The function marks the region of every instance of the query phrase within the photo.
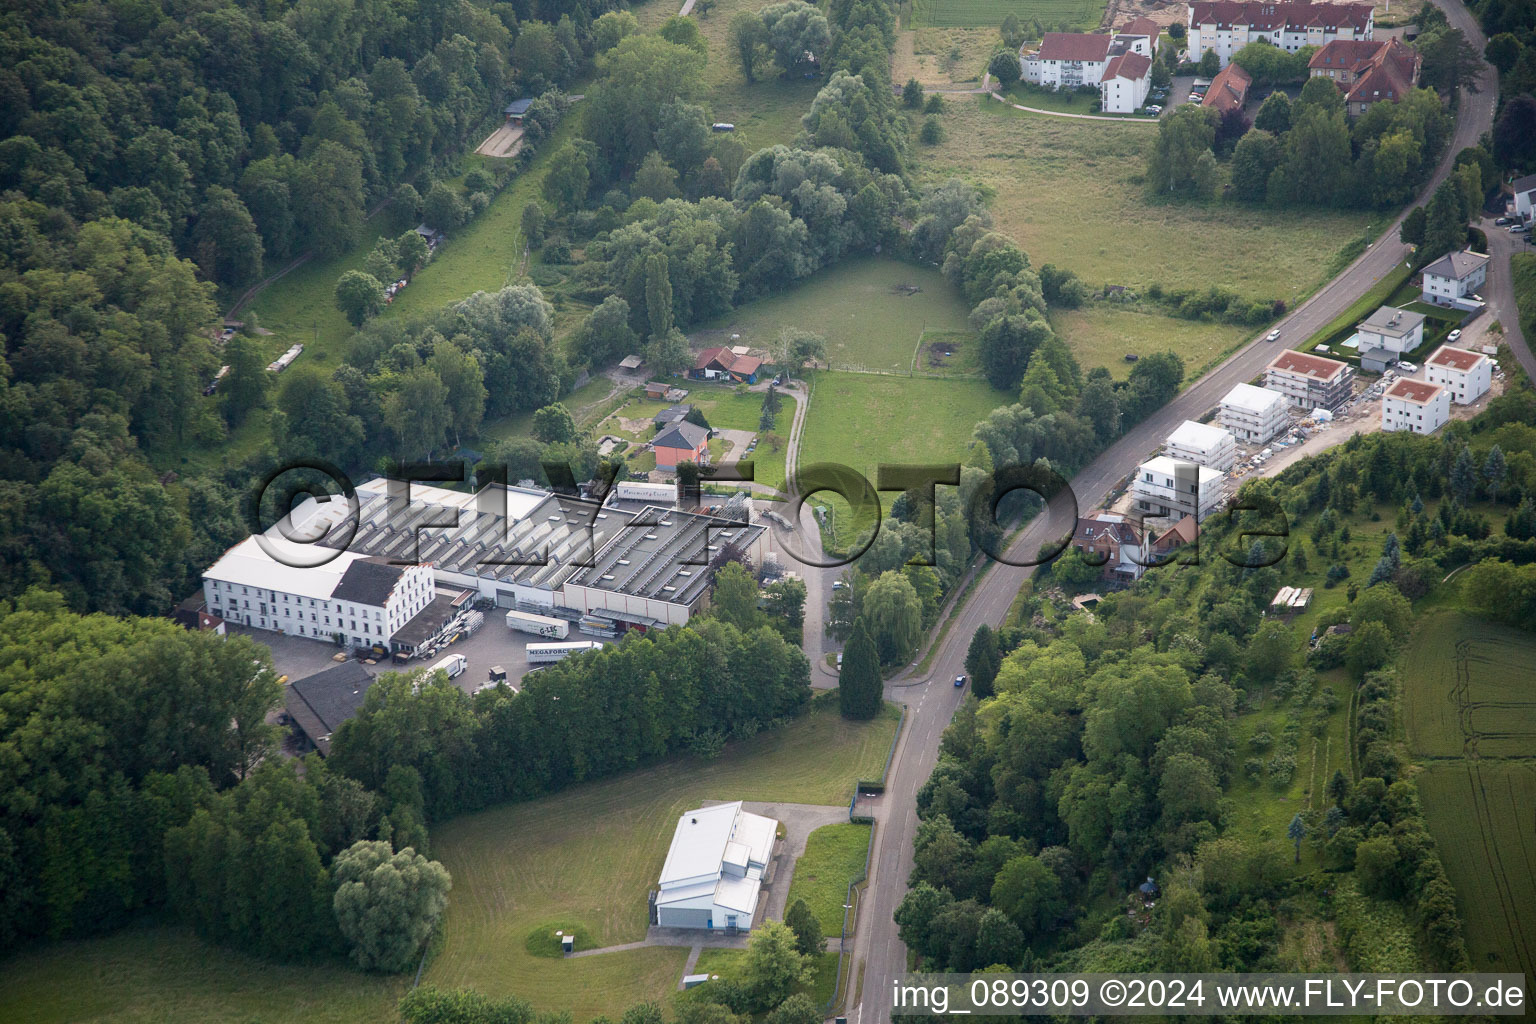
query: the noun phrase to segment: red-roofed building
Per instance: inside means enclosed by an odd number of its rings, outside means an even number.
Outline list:
[[[1374,103],[1385,101],[1395,102],[1416,87],[1422,63],[1421,54],[1394,38],[1382,41],[1362,40],[1334,40],[1323,47],[1309,61],[1310,77],[1326,77],[1336,82],[1345,93],[1347,114],[1354,117],[1363,114]]]
[[[1214,77],[1202,102],[1202,106],[1214,109],[1223,114],[1230,110],[1241,110],[1246,103],[1248,90],[1252,82],[1252,76],[1237,64],[1229,64]]]
[[[1071,543],[1072,548],[1085,555],[1090,562],[1102,564],[1104,579],[1131,581],[1139,579],[1144,570],[1142,529],[1126,515],[1105,511],[1095,511],[1078,519]]]
[[[1038,50],[1021,57],[1021,72],[1025,81],[1053,88],[1066,89],[1098,85],[1109,60],[1112,40],[1108,34],[1091,34],[1046,32]]]
[[[1157,43],[1161,29],[1155,21],[1146,17],[1136,17],[1123,25],[1116,31],[1116,37],[1128,40],[1131,51],[1147,56],[1155,56]],[[1145,49],[1137,42],[1145,39]]]
[[[716,347],[703,350],[697,358],[690,375],[696,379],[717,380],[729,379],[750,384],[755,383],[757,374],[761,366],[761,358],[735,353],[728,347]]]
[[[1150,71],[1153,62],[1151,57],[1133,52],[1127,52],[1111,58],[1099,84],[1102,110],[1108,113],[1131,113],[1143,105],[1150,89]]]
[[[1408,431],[1423,434],[1431,434],[1449,420],[1450,404],[1450,392],[1445,388],[1429,382],[1402,378],[1395,382],[1384,395],[1382,410],[1382,430],[1387,431]]]
[[[1335,40],[1372,39],[1374,26],[1372,5],[1364,3],[1317,3],[1300,0],[1292,2],[1272,2],[1268,0],[1196,0],[1188,8],[1188,48],[1192,60],[1198,61],[1207,50],[1215,50],[1223,66],[1227,65],[1233,55],[1251,42],[1263,40],[1292,54],[1307,45],[1322,47]]]
[[[1492,362],[1486,355],[1447,345],[1443,345],[1435,351],[1425,363],[1425,376],[1427,381],[1444,387],[1455,403],[1464,405],[1473,403],[1491,388]]]
[[[1355,370],[1350,364],[1293,350],[1286,350],[1278,355],[1266,368],[1264,388],[1284,394],[1292,404],[1303,409],[1322,408],[1334,410],[1352,395]]]

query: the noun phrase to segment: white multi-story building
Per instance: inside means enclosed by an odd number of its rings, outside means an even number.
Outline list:
[[[1482,305],[1473,297],[1486,282],[1486,269],[1489,256],[1464,250],[1447,254],[1425,267],[1422,273],[1421,297],[1424,302],[1470,310]]]
[[[1265,388],[1283,393],[1292,404],[1303,409],[1323,408],[1335,410],[1352,395],[1355,368],[1347,363],[1293,350],[1285,350],[1266,367]]]
[[[1486,355],[1448,346],[1440,346],[1425,363],[1425,376],[1428,382],[1443,387],[1450,395],[1453,403],[1465,405],[1472,403],[1490,390],[1492,377],[1492,362]]]
[[[1514,209],[1515,215],[1528,224],[1536,214],[1536,175],[1528,175],[1514,181],[1511,186],[1513,194]]]
[[[651,894],[650,922],[660,927],[724,930],[730,933],[751,931],[767,865],[772,860],[779,822],[744,810],[740,801],[686,811],[679,819],[656,889]]]
[[[1441,386],[1423,381],[1401,378],[1388,389],[1383,398],[1382,415],[1382,430],[1387,431],[1409,431],[1422,434],[1431,434],[1447,421],[1450,415],[1450,392]]]
[[[263,550],[258,539],[252,536],[234,547],[204,573],[204,598],[211,613],[238,624],[300,637],[330,640],[339,634],[352,646],[389,645],[396,632],[434,601],[437,592],[430,565],[396,565],[360,553],[342,552],[325,566],[303,567],[286,564]]]
[[[1289,427],[1288,399],[1281,393],[1243,383],[1233,387],[1221,401],[1218,413],[1218,422],[1236,438],[1248,442],[1263,444]]]
[[[1022,74],[1025,81],[1049,87],[1064,89],[1099,85],[1110,57],[1112,37],[1106,34],[1093,34],[1046,32],[1038,49],[1022,58]]]
[[[1210,468],[1164,456],[1157,456],[1137,468],[1131,487],[1134,508],[1144,516],[1177,519],[1193,515],[1201,523],[1224,498],[1224,474]]]
[[[1236,462],[1236,443],[1232,434],[1222,427],[1186,420],[1168,436],[1165,446],[1165,455],[1175,459],[1191,462],[1221,472],[1229,472]]]
[[[1423,314],[1382,305],[1357,326],[1359,354],[1363,370],[1382,373],[1390,364],[1398,361],[1422,343],[1425,318]]]
[[[1143,105],[1150,90],[1150,70],[1152,66],[1152,58],[1135,52],[1126,52],[1111,58],[1099,83],[1102,110],[1107,113],[1131,113]]]
[[[1367,3],[1316,3],[1299,0],[1292,2],[1273,2],[1269,0],[1198,0],[1189,6],[1187,14],[1188,46],[1191,59],[1198,61],[1207,50],[1214,49],[1224,67],[1233,55],[1251,42],[1264,41],[1292,54],[1305,46],[1322,46],[1337,39],[1372,39],[1374,25],[1372,5]]]

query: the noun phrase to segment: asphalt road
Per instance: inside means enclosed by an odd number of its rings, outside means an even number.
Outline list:
[[[848,1013],[856,1024],[887,1021],[892,981],[906,969],[906,949],[896,934],[893,915],[904,895],[913,862],[913,839],[916,831],[915,796],[935,764],[943,731],[966,693],[951,686],[975,629],[982,623],[998,626],[1032,569],[996,563],[977,584],[943,640],[926,678],[900,678],[886,690],[888,698],[908,704],[907,722],[889,774],[869,884],[860,906],[851,978],[863,980]],[[1326,325],[1410,255],[1398,238],[1398,221],[1364,254],[1279,323],[1281,342],[1254,341],[1238,351],[1113,445],[1071,480],[1080,508],[1092,508],[1129,474],[1184,419],[1200,419],[1234,384],[1254,380],[1283,344],[1306,339]],[[1423,203],[1449,172],[1455,155],[1490,129],[1497,91],[1495,70],[1485,64],[1475,92],[1462,94],[1452,140],[1439,167],[1415,204]],[[1073,511],[1056,509],[1027,525],[1008,552],[1016,561],[1067,531]],[[1472,15],[1455,0],[1435,0],[1481,54],[1485,41]]]

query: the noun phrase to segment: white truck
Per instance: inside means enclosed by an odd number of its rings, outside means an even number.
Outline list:
[[[509,629],[532,634],[537,636],[556,639],[567,638],[569,626],[566,620],[513,610],[506,612],[506,623]]]
[[[450,680],[465,672],[467,666],[467,658],[461,654],[452,654],[439,661],[431,667],[430,672],[444,671]]]

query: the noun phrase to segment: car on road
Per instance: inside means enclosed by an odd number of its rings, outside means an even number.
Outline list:
[[[1410,374],[1417,372],[1418,366],[1414,363],[1403,361],[1399,361],[1397,367],[1400,372]]]
[[[1459,329],[1454,329],[1447,336],[1447,342],[1452,343],[1456,342],[1461,337],[1462,331]]]
[[[1266,342],[1273,342],[1278,340],[1281,333],[1279,329],[1274,329],[1266,337]]]
[[[833,582],[832,587],[833,591],[837,591],[845,588],[846,584],[843,580],[838,580]]]
[[[1520,234],[1530,232],[1530,226],[1523,224],[1513,224],[1508,228],[1508,232],[1512,234]]]
[[[967,681],[967,677],[963,674],[958,674],[954,680],[954,686],[957,688],[963,688]]]
[[[1163,109],[1160,105],[1150,104],[1145,107],[1144,109],[1147,114],[1155,116],[1160,115]]]
[[[1497,217],[1494,222],[1496,226],[1505,226],[1513,223],[1513,218],[1505,216]]]

